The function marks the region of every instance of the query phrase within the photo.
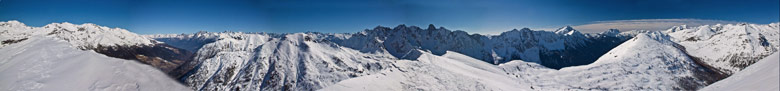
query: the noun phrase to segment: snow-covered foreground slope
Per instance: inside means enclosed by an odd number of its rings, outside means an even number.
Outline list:
[[[0,48],[0,80],[0,90],[12,91],[25,90],[56,91],[126,91],[130,90],[153,91],[169,91],[190,90],[169,77],[164,73],[153,67],[136,62],[109,57],[90,51],[79,50],[73,47],[67,42],[50,37],[36,36],[31,36],[26,40]]]
[[[705,88],[701,89],[701,91],[776,91],[780,90],[780,53],[777,52],[759,61],[754,64],[749,66],[741,71],[727,78],[710,85]]]
[[[394,68],[384,70],[376,74],[349,79],[320,90],[339,91],[405,91],[414,90],[437,91],[454,91],[463,90],[468,91],[483,90],[506,91],[531,90],[529,83],[522,83],[507,75],[495,65],[489,64],[462,54],[449,51],[442,56],[438,56],[425,52],[416,61],[408,60],[402,60],[394,63]]]

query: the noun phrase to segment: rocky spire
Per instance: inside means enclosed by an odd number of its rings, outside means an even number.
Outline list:
[[[427,30],[436,30],[436,28],[433,24],[429,24]]]

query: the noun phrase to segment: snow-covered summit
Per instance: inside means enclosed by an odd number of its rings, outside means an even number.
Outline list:
[[[570,26],[566,26],[561,28],[560,28],[553,32],[557,33],[555,34],[564,35],[578,36],[582,36],[584,35],[580,32],[574,29],[574,28]]]
[[[8,21],[0,22],[0,26],[9,27],[27,27],[25,24],[15,20],[12,20]]]
[[[570,26],[564,26],[566,27],[562,27],[558,29],[555,31],[553,31],[557,34],[566,34],[571,32],[575,30]]]

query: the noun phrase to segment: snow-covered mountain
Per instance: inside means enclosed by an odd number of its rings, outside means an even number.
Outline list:
[[[350,79],[328,87],[322,90],[483,90],[487,89],[492,90],[694,90],[705,86],[717,80],[705,76],[716,72],[697,64],[685,51],[680,49],[681,46],[672,41],[670,36],[660,32],[642,33],[613,49],[592,64],[564,68],[559,70],[551,69],[535,63],[516,60],[498,65],[493,65],[482,63],[478,60],[465,55],[449,51],[444,56],[437,56],[426,52],[415,61],[397,61],[395,65],[399,70],[385,70],[377,74]],[[510,87],[503,87],[510,83]]]
[[[593,63],[581,66],[568,67],[558,70],[551,70],[544,68],[534,67],[521,62],[517,63],[509,63],[500,65],[500,67],[514,76],[534,84],[535,87],[545,89],[571,89],[594,90],[692,90],[707,85],[708,79],[703,77],[697,77],[699,74],[711,72],[705,68],[694,63],[683,50],[678,49],[678,45],[671,41],[669,36],[659,32],[650,32],[641,34],[616,47]]]
[[[615,46],[633,36],[629,34],[619,35],[594,34],[600,38],[586,36],[573,29],[561,30],[570,32],[562,34],[545,31],[534,31],[527,28],[510,31],[498,36],[486,36],[475,34],[470,35],[462,31],[452,31],[442,28],[435,28],[432,24],[425,30],[415,26],[400,25],[394,28],[380,27],[353,34],[294,33],[290,34],[246,33],[227,32],[223,33],[212,33],[202,32],[191,34],[147,35],[147,37],[154,38],[174,46],[194,50],[198,50],[196,54],[196,62],[184,66],[194,68],[189,77],[181,78],[195,89],[221,89],[242,88],[242,87],[229,84],[249,84],[253,82],[224,81],[220,80],[211,81],[215,78],[246,79],[258,80],[264,82],[293,83],[299,80],[267,79],[263,77],[235,78],[244,75],[262,76],[279,69],[290,70],[295,73],[304,72],[315,69],[323,70],[323,67],[293,70],[298,68],[283,66],[285,68],[272,68],[268,65],[280,59],[291,60],[301,60],[304,55],[323,56],[332,58],[309,59],[305,61],[333,61],[333,57],[338,57],[339,60],[349,59],[363,63],[379,62],[386,63],[399,60],[394,58],[415,60],[426,51],[436,55],[442,55],[448,51],[454,51],[478,58],[490,59],[489,63],[497,64],[505,62],[501,60],[519,59],[523,57],[543,63],[539,55],[554,56],[558,58],[548,58],[552,61],[546,63],[558,68],[567,66],[588,64],[600,55],[598,52],[585,56],[568,57],[568,55],[574,55],[578,53],[584,53],[590,50],[608,51],[612,47],[604,46],[605,43]],[[346,72],[353,76],[347,77],[326,78],[327,82],[296,83],[297,86],[286,87],[281,85],[272,85],[273,87],[260,86],[260,89],[278,88],[293,89],[318,89],[341,80],[357,76],[354,72]],[[366,55],[365,57],[355,56],[316,55],[308,52],[315,49],[327,49],[329,48],[345,51],[358,51],[349,53],[349,55]],[[234,70],[254,70],[261,73],[236,74]],[[300,56],[275,56],[285,52],[295,53]],[[357,65],[371,65],[375,67],[386,68],[387,64],[376,65],[372,64],[353,64]],[[592,56],[592,60],[564,60],[564,58],[571,59],[583,58]],[[308,48],[312,45],[321,45],[328,48]],[[300,45],[300,41],[310,41],[310,44]],[[327,73],[327,75],[343,75],[346,73]],[[386,61],[370,61],[379,58]],[[362,68],[350,68],[357,70],[365,70]],[[277,57],[272,60],[264,57]],[[224,69],[231,70],[226,73],[222,71]],[[306,74],[316,76],[325,74]],[[584,49],[576,49],[577,45]],[[580,50],[575,53],[571,50]],[[370,58],[366,58],[366,56],[374,56]],[[250,69],[245,67],[255,67]]]
[[[780,90],[780,86],[777,85],[780,83],[780,65],[780,55],[776,52],[771,55],[764,58],[754,64],[747,67],[731,76],[727,78],[710,85],[705,88],[699,90],[706,91],[726,90],[735,91],[743,91],[747,90],[758,91],[773,91]]]
[[[505,32],[495,36],[488,36],[476,34],[469,34],[463,31],[453,31],[443,28],[437,28],[430,24],[426,30],[415,26],[408,27],[404,25],[400,25],[394,28],[378,27],[353,34],[343,34],[327,39],[340,45],[367,52],[386,51],[397,58],[408,59],[415,59],[422,54],[415,50],[422,50],[429,51],[436,55],[441,55],[448,51],[452,51],[460,53],[494,64],[498,64],[507,62],[511,60],[522,60],[539,63],[548,67],[557,69],[563,67],[588,64],[613,47],[632,37],[632,35],[619,35],[594,34],[595,37],[586,36],[570,27],[565,27],[553,32],[547,31],[536,31],[525,28],[518,30],[517,29]]]
[[[66,23],[54,23],[46,25],[42,27],[31,27],[17,21],[7,21],[5,22],[0,22],[0,30],[1,28],[0,34],[2,34],[2,40],[19,40],[31,37],[34,35],[40,35],[53,36],[60,39],[65,40],[70,44],[81,49],[93,49],[99,46],[108,46],[117,45],[132,46],[153,45],[154,40],[141,36],[123,29],[115,28],[110,28],[89,23],[78,25],[73,24],[65,22]],[[5,43],[2,45],[7,45],[11,43]]]
[[[705,25],[696,27],[678,26],[665,31],[674,38],[676,42],[683,46],[686,51],[696,60],[700,60],[707,65],[727,75],[737,72],[765,57],[772,53],[777,52],[780,47],[780,41],[777,40],[780,36],[780,29],[778,23],[766,24],[768,25],[749,24],[742,23],[740,24],[729,24]]]
[[[0,80],[0,89],[8,91],[108,91],[122,91],[135,90],[152,91],[156,90],[173,91],[183,91],[190,90],[185,86],[180,84],[156,68],[133,61],[114,58],[110,57],[91,51],[79,50],[70,46],[73,46],[69,42],[55,38],[52,36],[30,36],[25,40],[0,48]]]
[[[70,47],[74,51],[103,54],[110,57],[134,60],[155,67],[194,90],[414,90],[597,90],[697,90],[731,75],[767,56],[778,51],[778,23],[764,25],[752,24],[707,25],[694,27],[680,26],[661,32],[638,30],[623,32],[613,29],[601,33],[583,34],[571,27],[564,27],[554,31],[537,31],[526,28],[512,30],[496,35],[469,34],[463,31],[453,31],[431,25],[424,29],[414,26],[399,25],[393,28],[379,26],[356,33],[279,33],[201,32],[190,34],[174,34],[138,35],[123,29],[111,28],[90,24],[55,23],[40,27],[30,27],[16,21],[0,22],[0,39],[3,43],[0,50],[23,51],[17,48],[47,44],[41,40],[58,41],[57,47]],[[0,62],[0,65],[22,62],[15,52],[4,52],[0,57],[11,61]],[[8,78],[1,81],[27,81],[21,78]],[[24,85],[23,88],[33,88],[37,85]],[[136,75],[153,75],[158,73],[153,73]],[[6,70],[10,72],[22,73],[10,70]]]
[[[385,53],[363,53],[359,51],[341,46],[323,39],[328,36],[324,34],[312,33],[278,34],[225,32],[227,33],[198,33],[191,35],[181,35],[175,36],[155,35],[159,38],[164,37],[169,40],[177,41],[186,40],[193,40],[188,38],[204,38],[203,41],[215,41],[202,46],[197,53],[196,59],[199,64],[186,64],[189,65],[195,65],[195,70],[192,70],[191,75],[182,79],[194,89],[199,90],[272,90],[276,89],[295,90],[314,90],[319,89],[345,79],[371,74],[378,70],[390,67],[395,58]],[[188,42],[194,44],[184,44],[187,45],[197,45],[201,42]],[[203,36],[201,37],[188,37],[190,36]]]
[[[26,40],[35,36],[40,36],[51,37],[65,41],[73,47],[83,50],[90,50],[112,57],[139,61],[145,64],[148,64],[160,69],[167,73],[169,73],[173,76],[181,75],[190,69],[178,69],[179,65],[192,60],[192,53],[188,51],[169,46],[167,44],[159,43],[153,39],[135,34],[124,29],[107,27],[89,23],[77,25],[65,22],[66,23],[54,23],[46,25],[42,27],[31,27],[17,21],[9,21],[5,22],[0,22],[0,38],[3,42],[0,46],[0,48],[22,41]]]

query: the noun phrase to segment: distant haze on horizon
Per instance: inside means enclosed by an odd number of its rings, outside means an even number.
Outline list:
[[[424,27],[431,24],[453,30],[462,30],[470,33],[489,34],[496,34],[513,29],[528,28],[535,30],[552,30],[565,26],[569,26],[586,33],[600,32],[613,28],[623,31],[634,30],[663,30],[676,25],[686,25],[695,26],[699,25],[737,23],[741,22],[761,24],[766,24],[780,21],[780,0],[745,0],[737,2],[725,0],[597,0],[593,1],[571,0],[518,1],[506,0],[491,0],[483,1],[461,0],[426,0],[422,1],[410,0],[350,0],[328,1],[302,0],[281,1],[271,0],[228,0],[224,1],[208,0],[109,0],[105,1],[85,0],[1,0],[0,5],[0,21],[17,20],[31,26],[41,26],[56,22],[70,22],[75,24],[88,23],[94,23],[103,26],[124,28],[139,34],[166,34],[193,33],[199,31],[219,32],[224,31],[257,32],[289,33],[296,32],[354,33],[379,26],[394,27],[401,24]]]

